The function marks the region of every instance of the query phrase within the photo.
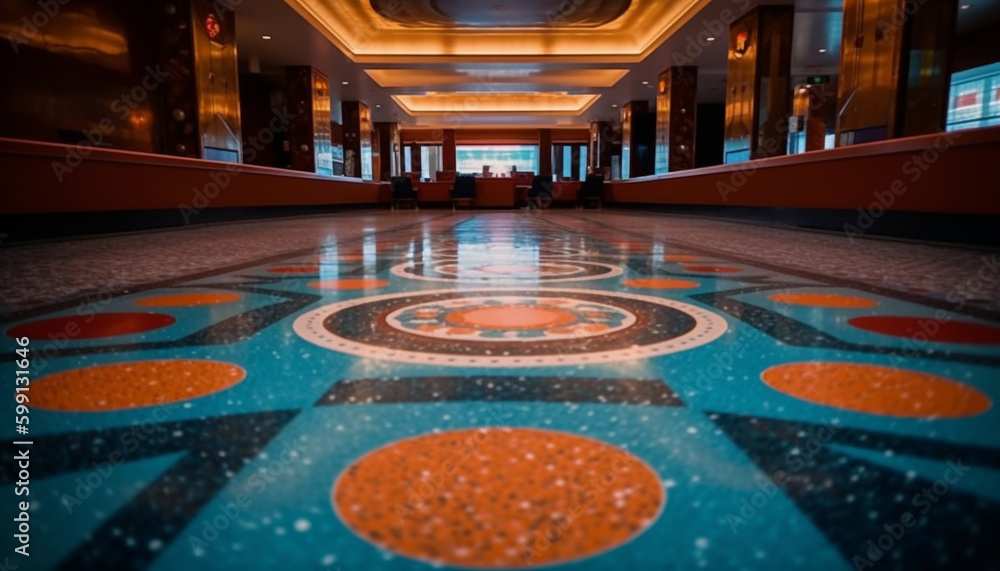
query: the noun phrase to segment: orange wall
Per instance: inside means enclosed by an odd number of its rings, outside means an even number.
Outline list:
[[[249,165],[240,165],[125,151],[8,139],[0,138],[0,185],[4,190],[0,206],[0,214],[71,212],[191,208],[250,207],[288,205],[322,205],[365,204],[388,200],[389,193],[387,185],[339,177],[332,178],[294,171]],[[89,153],[79,161],[78,153]]]
[[[733,165],[724,165],[611,183],[611,199],[618,203],[649,204],[683,204],[833,209],[852,209],[885,206],[894,211],[982,214],[1000,214],[1000,127],[981,129],[892,140],[789,156],[765,159]]]

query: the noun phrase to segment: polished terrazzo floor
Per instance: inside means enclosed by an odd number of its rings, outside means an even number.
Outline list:
[[[16,338],[31,338],[31,569],[353,569],[510,568],[553,566],[562,569],[994,569],[1000,567],[1000,420],[992,402],[1000,396],[1000,284],[995,253],[932,245],[856,238],[695,218],[611,211],[350,213],[2,247],[3,375],[14,378]],[[0,475],[12,499],[15,472]],[[20,438],[8,423],[7,442]]]

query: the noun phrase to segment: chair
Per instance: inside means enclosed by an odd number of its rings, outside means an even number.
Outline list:
[[[530,171],[516,171],[511,174],[511,176],[514,180],[516,186],[527,186],[532,184],[534,173]]]
[[[546,208],[551,205],[553,198],[552,192],[553,184],[553,177],[550,175],[537,175],[532,178],[531,187],[528,191],[526,203],[529,208],[533,206],[540,208]]]
[[[476,194],[476,182],[475,177],[468,175],[463,175],[456,178],[451,193],[451,197],[453,208],[456,208],[459,202],[465,202],[471,206],[474,202]]]
[[[579,207],[585,207],[587,203],[596,202],[598,208],[602,208],[603,198],[603,187],[604,179],[603,175],[591,174],[586,177],[579,190],[577,196],[577,202]]]
[[[435,180],[438,182],[456,182],[457,172],[455,171],[436,171],[436,176]]]
[[[391,209],[396,209],[402,202],[410,202],[416,210],[418,194],[414,189],[411,177],[407,176],[391,177],[392,192],[391,193]]]
[[[407,176],[411,179],[413,187],[415,190],[419,191],[419,185],[421,181],[420,177],[422,173],[418,172],[405,172],[402,176]]]

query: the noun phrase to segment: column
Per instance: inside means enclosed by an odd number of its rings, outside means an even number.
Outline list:
[[[236,48],[235,12],[226,5],[205,0],[179,0],[170,5],[173,10],[160,10],[157,29],[161,68],[167,74],[163,88],[157,90],[163,97],[167,117],[164,128],[165,152],[174,155],[237,162],[242,162],[242,142]]]
[[[697,66],[673,66],[663,71],[659,76],[656,112],[656,129],[655,174],[661,174],[694,168],[696,119]]]
[[[918,135],[943,130],[945,126],[950,82],[949,52],[954,33],[957,4],[955,0],[845,0],[843,6],[843,37],[838,90],[837,145],[842,146],[897,137]]]
[[[372,126],[370,110],[366,104],[356,101],[344,101],[342,105],[342,116],[344,135],[344,166],[345,176],[373,180],[372,149]]]
[[[552,133],[550,129],[539,129],[539,174],[541,176],[552,176],[553,172],[552,165]]]
[[[791,96],[790,69],[794,7],[765,5],[755,8],[731,24],[729,31],[724,162],[731,163],[752,159],[786,154],[787,148],[788,118],[791,110]]]
[[[378,172],[379,180],[388,181],[392,176],[401,176],[403,163],[399,125],[395,122],[374,122],[374,128],[378,136],[378,150],[380,167]]]
[[[443,171],[457,171],[456,143],[455,130],[446,128],[443,132],[442,143],[442,158],[441,162],[443,167]]]
[[[590,139],[588,153],[588,167],[587,172],[590,174],[604,170],[610,173],[611,160],[612,154],[612,147],[615,141],[616,135],[613,123],[609,121],[598,121],[590,123]]]
[[[574,144],[570,146],[571,151],[570,164],[571,170],[569,174],[570,180],[581,180],[580,175],[581,153],[582,145]]]
[[[421,147],[418,143],[414,143],[410,146],[411,168],[411,172],[422,173],[422,168]],[[431,177],[433,177],[435,173],[430,173]]]
[[[326,76],[310,66],[287,67],[287,92],[290,111],[294,116],[290,123],[288,133],[291,169],[331,176],[333,172],[331,135],[329,82]]]
[[[836,119],[836,101],[837,91],[835,83],[831,83],[830,78],[826,76],[818,76],[809,79],[812,83],[806,84],[807,106],[805,119],[806,143],[806,151],[821,150],[825,148],[826,133],[835,129]]]
[[[622,155],[621,178],[626,179],[654,174],[654,157],[656,130],[655,112],[650,110],[648,102],[643,100],[637,100],[629,102],[622,106]]]

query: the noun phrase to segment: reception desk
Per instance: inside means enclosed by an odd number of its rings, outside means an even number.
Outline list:
[[[566,181],[564,182],[558,182],[554,183],[552,188],[553,202],[566,203],[574,203],[577,201],[578,193],[581,185],[581,181]]]
[[[418,203],[423,204],[450,203],[451,190],[454,184],[453,182],[420,182],[418,189]]]
[[[475,207],[498,207],[511,208],[515,206],[515,180],[512,178],[476,178],[476,192]]]

